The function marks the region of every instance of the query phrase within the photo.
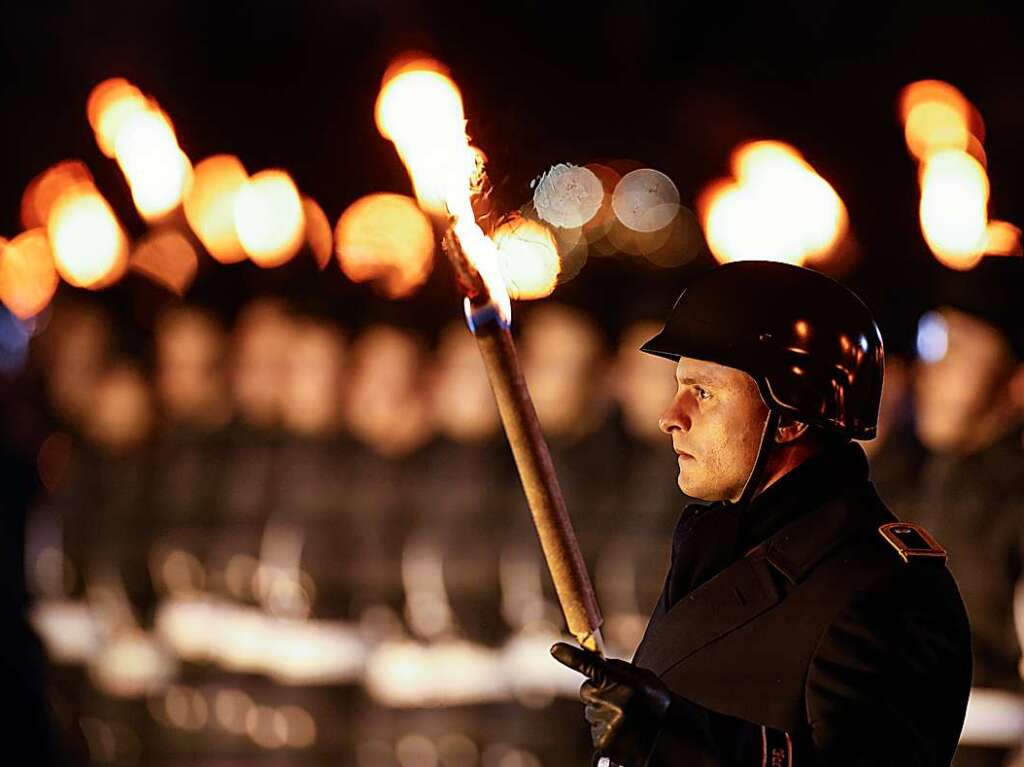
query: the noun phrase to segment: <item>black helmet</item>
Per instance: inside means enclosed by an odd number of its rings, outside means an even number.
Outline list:
[[[828,277],[808,269],[776,262],[746,261],[724,264],[696,278],[677,300],[663,330],[642,347],[642,351],[674,360],[684,356],[713,362],[744,371],[754,378],[770,411],[791,414],[800,421],[826,428],[856,439],[870,439],[875,436],[882,381],[884,356],[881,337],[870,311],[854,293]]]

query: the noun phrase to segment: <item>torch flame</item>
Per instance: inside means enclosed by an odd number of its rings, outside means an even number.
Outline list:
[[[0,300],[14,314],[22,319],[27,319],[41,312],[49,303],[57,288],[59,279],[54,266],[49,244],[44,229],[38,228],[26,231],[8,242],[0,238]]]
[[[923,167],[921,182],[920,220],[926,242],[939,261],[951,268],[965,270],[974,267],[984,254],[987,243],[988,224],[987,213],[989,186],[987,175],[980,163],[964,151],[948,149],[931,155]]]
[[[150,233],[140,241],[130,256],[130,267],[179,296],[183,296],[195,277],[198,266],[198,256],[194,247],[183,234],[172,228],[168,228]]]
[[[234,223],[240,243],[253,262],[262,267],[269,268],[279,266],[291,259],[302,246],[305,229],[305,216],[299,192],[293,180],[284,170],[271,169],[254,174],[239,190],[234,202]]]
[[[361,198],[350,205],[339,219],[334,240],[338,259],[342,270],[348,278],[355,282],[378,280],[384,293],[393,299],[408,296],[426,281],[433,263],[434,237],[430,221],[414,200],[406,196],[387,193],[376,193]]]
[[[511,320],[511,304],[501,276],[496,245],[482,231],[476,221],[472,206],[472,195],[479,189],[483,173],[481,155],[470,145],[465,129],[465,118],[460,90],[437,61],[420,58],[391,67],[385,77],[376,105],[376,121],[381,134],[393,142],[412,179],[415,192],[421,207],[435,215],[450,215],[452,228],[465,253],[479,273],[506,322]]]
[[[115,145],[116,139],[126,119],[132,115],[147,110],[146,99],[140,90],[123,78],[112,78],[98,84],[92,91],[87,102],[87,114],[88,120],[95,133],[99,147],[106,156],[113,159],[115,155]]]
[[[1023,256],[1022,248],[1021,230],[1010,222],[994,220],[988,222],[985,251],[987,255]]]
[[[47,232],[58,272],[70,284],[81,287],[100,288],[117,280],[125,269],[127,258],[127,239],[116,216],[105,198],[90,184],[84,184],[64,194],[52,207],[47,224]]]
[[[979,116],[965,96],[957,88],[946,82],[934,80],[925,80],[912,83],[901,91],[899,107],[908,148],[918,161],[923,162],[934,152],[949,149],[968,150],[972,143],[979,145],[984,136],[984,127]]]
[[[953,269],[966,270],[973,268],[987,252],[1016,252],[1019,243],[1011,225],[992,225],[988,220],[989,181],[985,167],[986,157],[981,143],[984,127],[978,112],[956,87],[942,81],[926,80],[912,83],[903,89],[899,104],[908,148],[918,161],[921,192],[919,213],[923,236],[929,248],[940,262]]]
[[[235,222],[234,206],[238,193],[248,182],[248,175],[239,158],[229,155],[213,155],[196,164],[194,184],[184,201],[184,211],[188,222],[211,256],[220,263],[234,263],[246,259],[246,254],[241,244]]]
[[[179,147],[174,129],[168,117],[152,99],[146,98],[138,88],[121,78],[114,78],[98,84],[90,95],[87,105],[87,113],[101,151],[118,162],[127,180],[136,206],[143,218],[150,221],[164,217],[179,205],[187,191],[192,179],[191,163]]]
[[[827,255],[844,234],[848,224],[845,206],[831,185],[815,171],[795,148],[778,141],[756,141],[741,146],[733,153],[731,165],[734,178],[716,181],[703,192],[698,205],[710,248],[718,261],[761,259],[800,264]]]
[[[511,295],[518,299],[535,299],[550,295],[556,287],[560,264],[557,242],[551,230],[543,223],[523,218],[515,218],[498,227],[494,234],[494,240],[500,260],[500,268]]]
[[[52,208],[61,197],[74,188],[84,184],[89,185],[93,184],[93,178],[85,164],[78,160],[65,160],[52,166],[31,181],[23,194],[21,206],[21,219],[24,229],[30,229],[46,226]]]

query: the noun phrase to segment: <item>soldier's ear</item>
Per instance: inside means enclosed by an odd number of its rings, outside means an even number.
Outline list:
[[[798,421],[786,416],[782,416],[776,429],[775,440],[776,444],[786,444],[791,443],[800,438],[808,430],[808,424]]]

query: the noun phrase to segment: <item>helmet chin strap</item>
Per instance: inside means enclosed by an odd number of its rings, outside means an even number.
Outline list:
[[[769,408],[762,432],[760,443],[753,467],[747,479],[742,492],[735,505],[742,510],[747,507],[760,487],[769,455],[775,442],[775,433],[779,423],[779,415],[774,409]]]

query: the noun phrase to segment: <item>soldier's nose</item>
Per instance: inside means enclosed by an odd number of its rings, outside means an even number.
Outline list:
[[[679,412],[677,408],[670,408],[664,412],[659,420],[659,429],[666,434],[671,434],[674,430],[689,431],[692,422],[690,418],[683,413]]]

